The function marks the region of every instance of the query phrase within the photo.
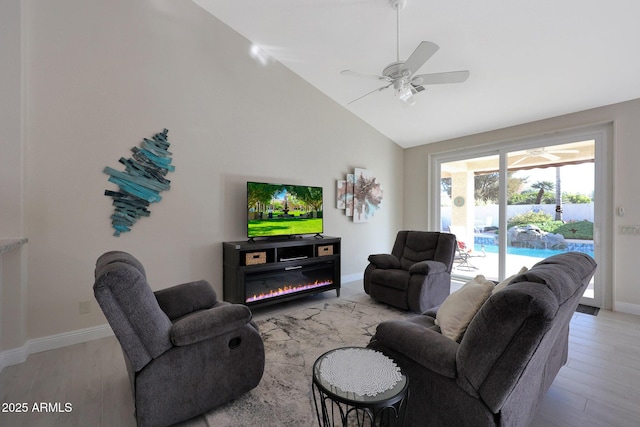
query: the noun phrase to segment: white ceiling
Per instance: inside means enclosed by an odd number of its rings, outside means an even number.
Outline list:
[[[632,0],[540,0],[533,2],[510,0],[410,0],[400,14],[400,59],[405,60],[423,39],[440,45],[440,49],[418,72],[422,74],[467,69],[472,73],[466,83],[431,86],[416,96],[416,106],[404,108],[391,89],[375,93],[350,105],[350,101],[383,85],[375,80],[340,75],[340,71],[347,69],[369,74],[380,74],[387,64],[396,61],[396,13],[388,0],[192,0],[357,116],[404,148],[510,126],[628,100],[640,97],[640,2]]]

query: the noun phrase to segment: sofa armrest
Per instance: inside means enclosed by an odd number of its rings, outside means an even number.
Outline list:
[[[433,372],[449,378],[457,378],[457,372],[456,355],[459,344],[435,331],[414,323],[400,320],[382,322],[378,327],[374,339],[377,345],[381,345],[402,354],[418,363]]]
[[[429,260],[414,263],[409,269],[409,274],[421,274],[426,275],[430,273],[434,273],[447,272],[447,267],[444,263],[437,261]]]
[[[221,304],[213,308],[197,312],[183,318],[175,322],[170,332],[170,338],[172,343],[177,346],[183,346],[191,344],[224,334],[237,329],[249,323],[252,317],[252,313],[248,307],[240,304]]]
[[[401,268],[400,260],[393,255],[389,254],[373,254],[368,257],[368,261],[374,265],[378,268],[385,269],[397,269]]]
[[[217,302],[217,295],[211,285],[205,280],[198,281],[181,284],[154,292],[157,301],[160,307],[172,321],[193,312],[213,307]]]

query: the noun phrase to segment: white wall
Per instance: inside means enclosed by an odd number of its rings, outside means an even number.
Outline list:
[[[0,3],[0,40],[9,40],[13,42],[0,42],[0,56],[2,63],[0,70],[0,194],[0,238],[14,238],[21,237],[22,217],[21,209],[22,191],[21,155],[22,151],[21,134],[21,29],[20,0],[7,0]]]
[[[0,239],[24,237],[23,216],[23,145],[21,117],[23,108],[22,95],[22,29],[21,0],[5,0],[0,3],[0,56],[2,63],[0,67]],[[25,321],[26,309],[26,257],[27,249],[23,247],[0,256],[0,351],[23,343],[26,333]]]
[[[26,229],[29,240],[28,338],[37,338],[106,323],[92,295],[94,261],[103,252],[116,249],[130,251],[144,263],[153,289],[202,278],[210,280],[222,297],[222,241],[245,238],[245,182],[252,179],[323,186],[325,190],[325,233],[342,237],[342,276],[360,275],[371,252],[389,250],[402,221],[402,149],[276,62],[264,67],[249,57],[249,42],[189,1],[147,0],[62,0],[54,2],[26,0],[27,45],[26,49],[27,113]],[[121,169],[117,159],[130,156],[131,147],[167,127],[176,171],[170,175],[172,186],[160,203],[151,206],[151,217],[140,220],[130,232],[114,238],[110,227],[111,199],[103,195],[104,189],[117,189],[102,171],[105,166]],[[355,224],[334,206],[335,181],[355,167],[364,167],[374,172],[385,189],[383,207],[368,224]],[[92,300],[92,314],[79,315],[78,302]]]
[[[512,127],[407,149],[404,153],[405,185],[404,228],[428,228],[427,205],[429,163],[428,158],[430,154],[466,149],[470,147],[523,138],[604,123],[613,123],[613,153],[608,153],[612,159],[613,170],[607,171],[611,176],[612,188],[606,189],[607,194],[613,194],[610,212],[614,219],[611,228],[602,231],[603,235],[612,239],[612,252],[607,251],[611,267],[611,283],[605,284],[610,287],[605,303],[618,310],[640,315],[640,287],[637,271],[637,249],[640,242],[640,236],[620,235],[618,231],[620,225],[633,225],[640,224],[640,199],[638,195],[637,184],[640,179],[640,170],[637,165],[637,161],[640,157],[640,145],[637,141],[640,137],[640,99]],[[625,217],[618,217],[612,215],[616,206],[625,206]]]

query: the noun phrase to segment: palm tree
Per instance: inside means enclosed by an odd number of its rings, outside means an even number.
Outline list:
[[[556,173],[555,196],[556,200],[555,219],[557,221],[562,221],[562,202],[561,179],[561,168],[557,166],[556,169]]]
[[[545,191],[550,191],[554,189],[554,185],[552,182],[548,181],[539,181],[531,185],[532,188],[537,189],[539,190],[535,201],[535,204],[540,204],[544,195]]]

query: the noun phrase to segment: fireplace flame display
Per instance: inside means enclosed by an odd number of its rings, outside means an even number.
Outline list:
[[[247,297],[246,302],[253,302],[295,293],[302,291],[309,290],[333,284],[333,280],[327,280],[321,281],[317,280],[312,283],[296,285],[286,286],[279,288],[271,290],[267,293],[254,294],[253,296]]]

